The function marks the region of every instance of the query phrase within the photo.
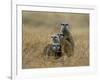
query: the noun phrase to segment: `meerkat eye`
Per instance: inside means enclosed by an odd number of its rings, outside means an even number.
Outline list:
[[[53,38],[58,38],[56,36]]]
[[[68,24],[65,25],[68,26]]]

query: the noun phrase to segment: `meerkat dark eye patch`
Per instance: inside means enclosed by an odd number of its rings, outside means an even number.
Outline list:
[[[56,36],[53,38],[58,38]]]
[[[70,24],[60,24],[63,26],[68,26]]]
[[[64,26],[64,24],[60,24],[63,26]]]
[[[69,24],[66,24],[67,27]]]
[[[51,36],[51,38],[58,38],[55,36]]]

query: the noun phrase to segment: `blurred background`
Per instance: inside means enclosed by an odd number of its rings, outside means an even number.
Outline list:
[[[27,11],[22,11],[22,21],[24,22],[21,22],[25,25],[29,25],[35,27],[41,27],[41,26],[45,27],[43,26],[47,27],[51,27],[58,26],[63,22],[67,22],[73,27],[88,27],[89,25],[89,14],[79,13],[64,13],[60,12],[62,13],[58,12],[60,13],[56,12],[41,12]]]

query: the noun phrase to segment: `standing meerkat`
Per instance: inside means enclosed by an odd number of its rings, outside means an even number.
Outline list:
[[[63,23],[61,24],[60,33],[63,34],[63,40],[61,42],[63,51],[67,54],[68,57],[72,56],[74,49],[74,45],[75,47],[74,41],[72,35],[70,31],[70,27],[68,23]]]

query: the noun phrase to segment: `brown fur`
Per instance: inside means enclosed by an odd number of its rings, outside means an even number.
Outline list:
[[[68,36],[70,37],[64,37],[62,41],[61,42],[61,43],[63,54],[65,54],[69,57],[71,57],[74,53],[74,41],[72,36]]]

